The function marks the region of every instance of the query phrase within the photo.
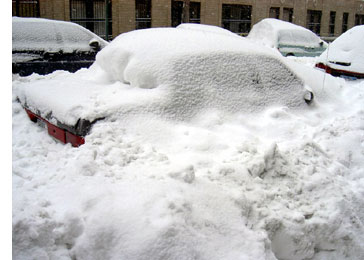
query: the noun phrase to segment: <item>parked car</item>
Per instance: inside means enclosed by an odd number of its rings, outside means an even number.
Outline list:
[[[287,22],[271,18],[266,18],[254,25],[247,37],[252,40],[260,43],[269,47],[277,49],[283,56],[295,56],[299,57],[304,56],[311,56],[309,57],[319,56],[327,47],[327,43],[322,40],[313,32],[303,27]]]
[[[88,67],[94,62],[96,53],[107,45],[107,42],[85,28],[75,23],[38,18],[26,18],[12,17],[12,72],[24,76],[36,73],[44,75],[52,72],[56,70],[66,70],[71,72],[75,72],[81,68]]]
[[[328,49],[317,59],[316,67],[323,69],[328,73],[334,76],[340,76],[358,78],[364,78],[364,25],[360,25],[352,28],[340,36],[334,41],[330,45]]]
[[[260,111],[272,106],[282,106],[290,108],[302,108],[312,101],[313,95],[280,55],[268,48],[257,46],[245,38],[231,34],[223,34],[202,30],[175,28],[155,28],[125,33],[117,37],[97,55],[95,63],[91,68],[71,74],[59,74],[54,77],[25,82],[21,81],[14,83],[13,90],[32,121],[41,121],[46,122],[48,133],[64,143],[70,143],[74,146],[79,146],[85,142],[84,138],[95,123],[99,120],[126,120],[130,117],[146,116],[150,118],[156,117],[168,120],[187,121],[209,111],[218,111],[225,114],[250,113]]]

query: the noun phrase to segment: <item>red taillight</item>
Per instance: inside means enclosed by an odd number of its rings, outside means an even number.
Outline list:
[[[41,119],[46,125],[48,130],[48,134],[52,136],[56,139],[60,141],[65,144],[70,142],[73,147],[78,147],[83,144],[85,143],[85,139],[81,136],[76,135],[66,130],[54,125],[46,120],[27,109],[25,109],[27,114],[31,121],[36,122]]]

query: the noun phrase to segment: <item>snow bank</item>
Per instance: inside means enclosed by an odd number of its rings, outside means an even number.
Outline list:
[[[36,51],[55,52],[62,51],[66,53],[71,53],[77,51],[90,51],[90,47],[89,44],[91,40],[97,40],[100,44],[101,49],[106,46],[107,42],[83,27],[77,24],[68,22],[38,18],[26,18],[12,17],[12,51]]]
[[[97,55],[95,64],[89,70],[85,70],[69,75],[65,80],[63,76],[49,76],[47,80],[34,81],[16,84],[19,99],[31,109],[40,113],[45,117],[51,117],[68,124],[74,125],[80,117],[91,121],[95,119],[110,116],[124,117],[128,114],[149,114],[169,119],[182,120],[190,119],[207,110],[217,110],[224,113],[256,112],[271,106],[287,106],[291,108],[300,108],[307,107],[303,97],[306,91],[301,80],[284,64],[282,59],[266,48],[257,48],[248,41],[233,34],[224,35],[196,30],[169,28],[139,30],[121,35],[115,39]]]
[[[320,47],[320,43],[321,41],[319,37],[309,30],[303,27],[287,22],[272,18],[264,19],[253,26],[247,37],[252,40],[262,43],[262,44],[272,48],[278,48],[278,44],[294,45],[298,46],[309,47]]]
[[[364,25],[356,26],[352,28],[343,34],[330,44],[328,49],[322,53],[317,62],[320,62],[328,65],[332,68],[342,70],[350,71],[360,73],[364,73],[364,49],[363,45],[364,37]],[[341,65],[344,63],[347,65]]]
[[[206,259],[291,259],[362,259],[364,255],[362,245],[364,230],[361,221],[364,217],[363,188],[364,137],[363,81],[345,83],[345,88],[335,92],[338,101],[315,107],[310,111],[294,111],[283,107],[271,108],[254,115],[246,113],[228,118],[217,112],[207,113],[189,123],[166,121],[145,116],[131,117],[127,120],[106,120],[98,122],[86,138],[86,144],[77,149],[55,142],[46,132],[30,121],[18,103],[13,104],[13,259]]]

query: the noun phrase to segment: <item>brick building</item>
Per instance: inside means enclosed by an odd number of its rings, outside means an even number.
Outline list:
[[[308,28],[323,37],[336,37],[357,24],[364,24],[364,0],[13,0],[13,15],[22,16],[30,16],[61,20],[72,21],[84,26],[105,38],[115,37],[121,33],[142,28],[175,26],[186,20],[190,22],[221,26],[234,32],[246,35],[254,24],[267,17],[272,17],[291,22]]]

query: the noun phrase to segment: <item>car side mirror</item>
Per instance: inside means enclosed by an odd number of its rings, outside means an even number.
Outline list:
[[[89,42],[89,46],[95,51],[99,51],[100,49],[100,44],[98,40],[94,39],[93,39]]]
[[[324,42],[323,44],[322,40],[319,44],[320,44],[320,47],[323,47]]]

